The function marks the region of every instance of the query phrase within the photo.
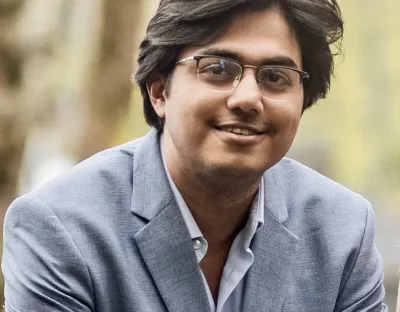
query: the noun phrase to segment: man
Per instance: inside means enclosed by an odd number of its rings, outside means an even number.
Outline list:
[[[153,128],[145,137],[97,154],[39,190],[17,199],[8,210],[5,223],[3,268],[6,284],[6,311],[93,311],[100,312],[123,311],[246,311],[388,311],[383,302],[382,261],[374,245],[374,217],[370,204],[362,197],[285,156],[293,141],[303,111],[327,93],[334,62],[328,45],[342,38],[342,22],[338,5],[335,0],[163,0],[150,24],[140,48],[136,78],[142,90],[146,119]]]

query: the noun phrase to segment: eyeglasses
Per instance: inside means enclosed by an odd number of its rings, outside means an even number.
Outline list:
[[[287,101],[298,95],[302,88],[304,83],[309,79],[309,73],[290,67],[274,65],[258,67],[250,65],[242,65],[238,62],[231,59],[209,55],[203,55],[201,56],[193,56],[187,57],[176,62],[176,64],[192,60],[197,61],[197,75],[199,80],[206,89],[215,92],[230,92],[238,85],[242,77],[245,68],[252,68],[257,70],[256,78],[261,95],[265,98],[275,101]]]

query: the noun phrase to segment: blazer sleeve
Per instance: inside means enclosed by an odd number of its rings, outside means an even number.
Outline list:
[[[383,268],[382,259],[374,243],[374,211],[368,202],[367,207],[366,219],[364,231],[356,259],[349,269],[349,273],[344,275],[345,279],[342,282],[343,286],[337,300],[334,312],[381,312],[388,311],[387,306],[382,302],[385,295],[383,283]]]
[[[5,283],[5,312],[26,312],[30,311],[53,312],[87,312],[94,311],[93,289],[88,269],[82,256],[73,239],[52,209],[38,199],[28,196],[23,196],[13,202],[6,214],[4,225],[2,267]]]

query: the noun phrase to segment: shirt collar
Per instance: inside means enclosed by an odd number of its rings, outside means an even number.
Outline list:
[[[203,237],[203,236],[189,209],[182,196],[176,186],[170,175],[169,171],[166,164],[164,151],[163,144],[163,133],[161,133],[160,138],[160,144],[162,159],[165,171],[170,185],[176,201],[192,239]]]

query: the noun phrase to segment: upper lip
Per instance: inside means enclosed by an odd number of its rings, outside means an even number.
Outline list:
[[[261,134],[265,132],[266,131],[256,126],[247,124],[239,123],[223,123],[225,124],[220,124],[216,126],[217,129],[228,128],[234,128],[245,129],[252,132],[259,134]]]

